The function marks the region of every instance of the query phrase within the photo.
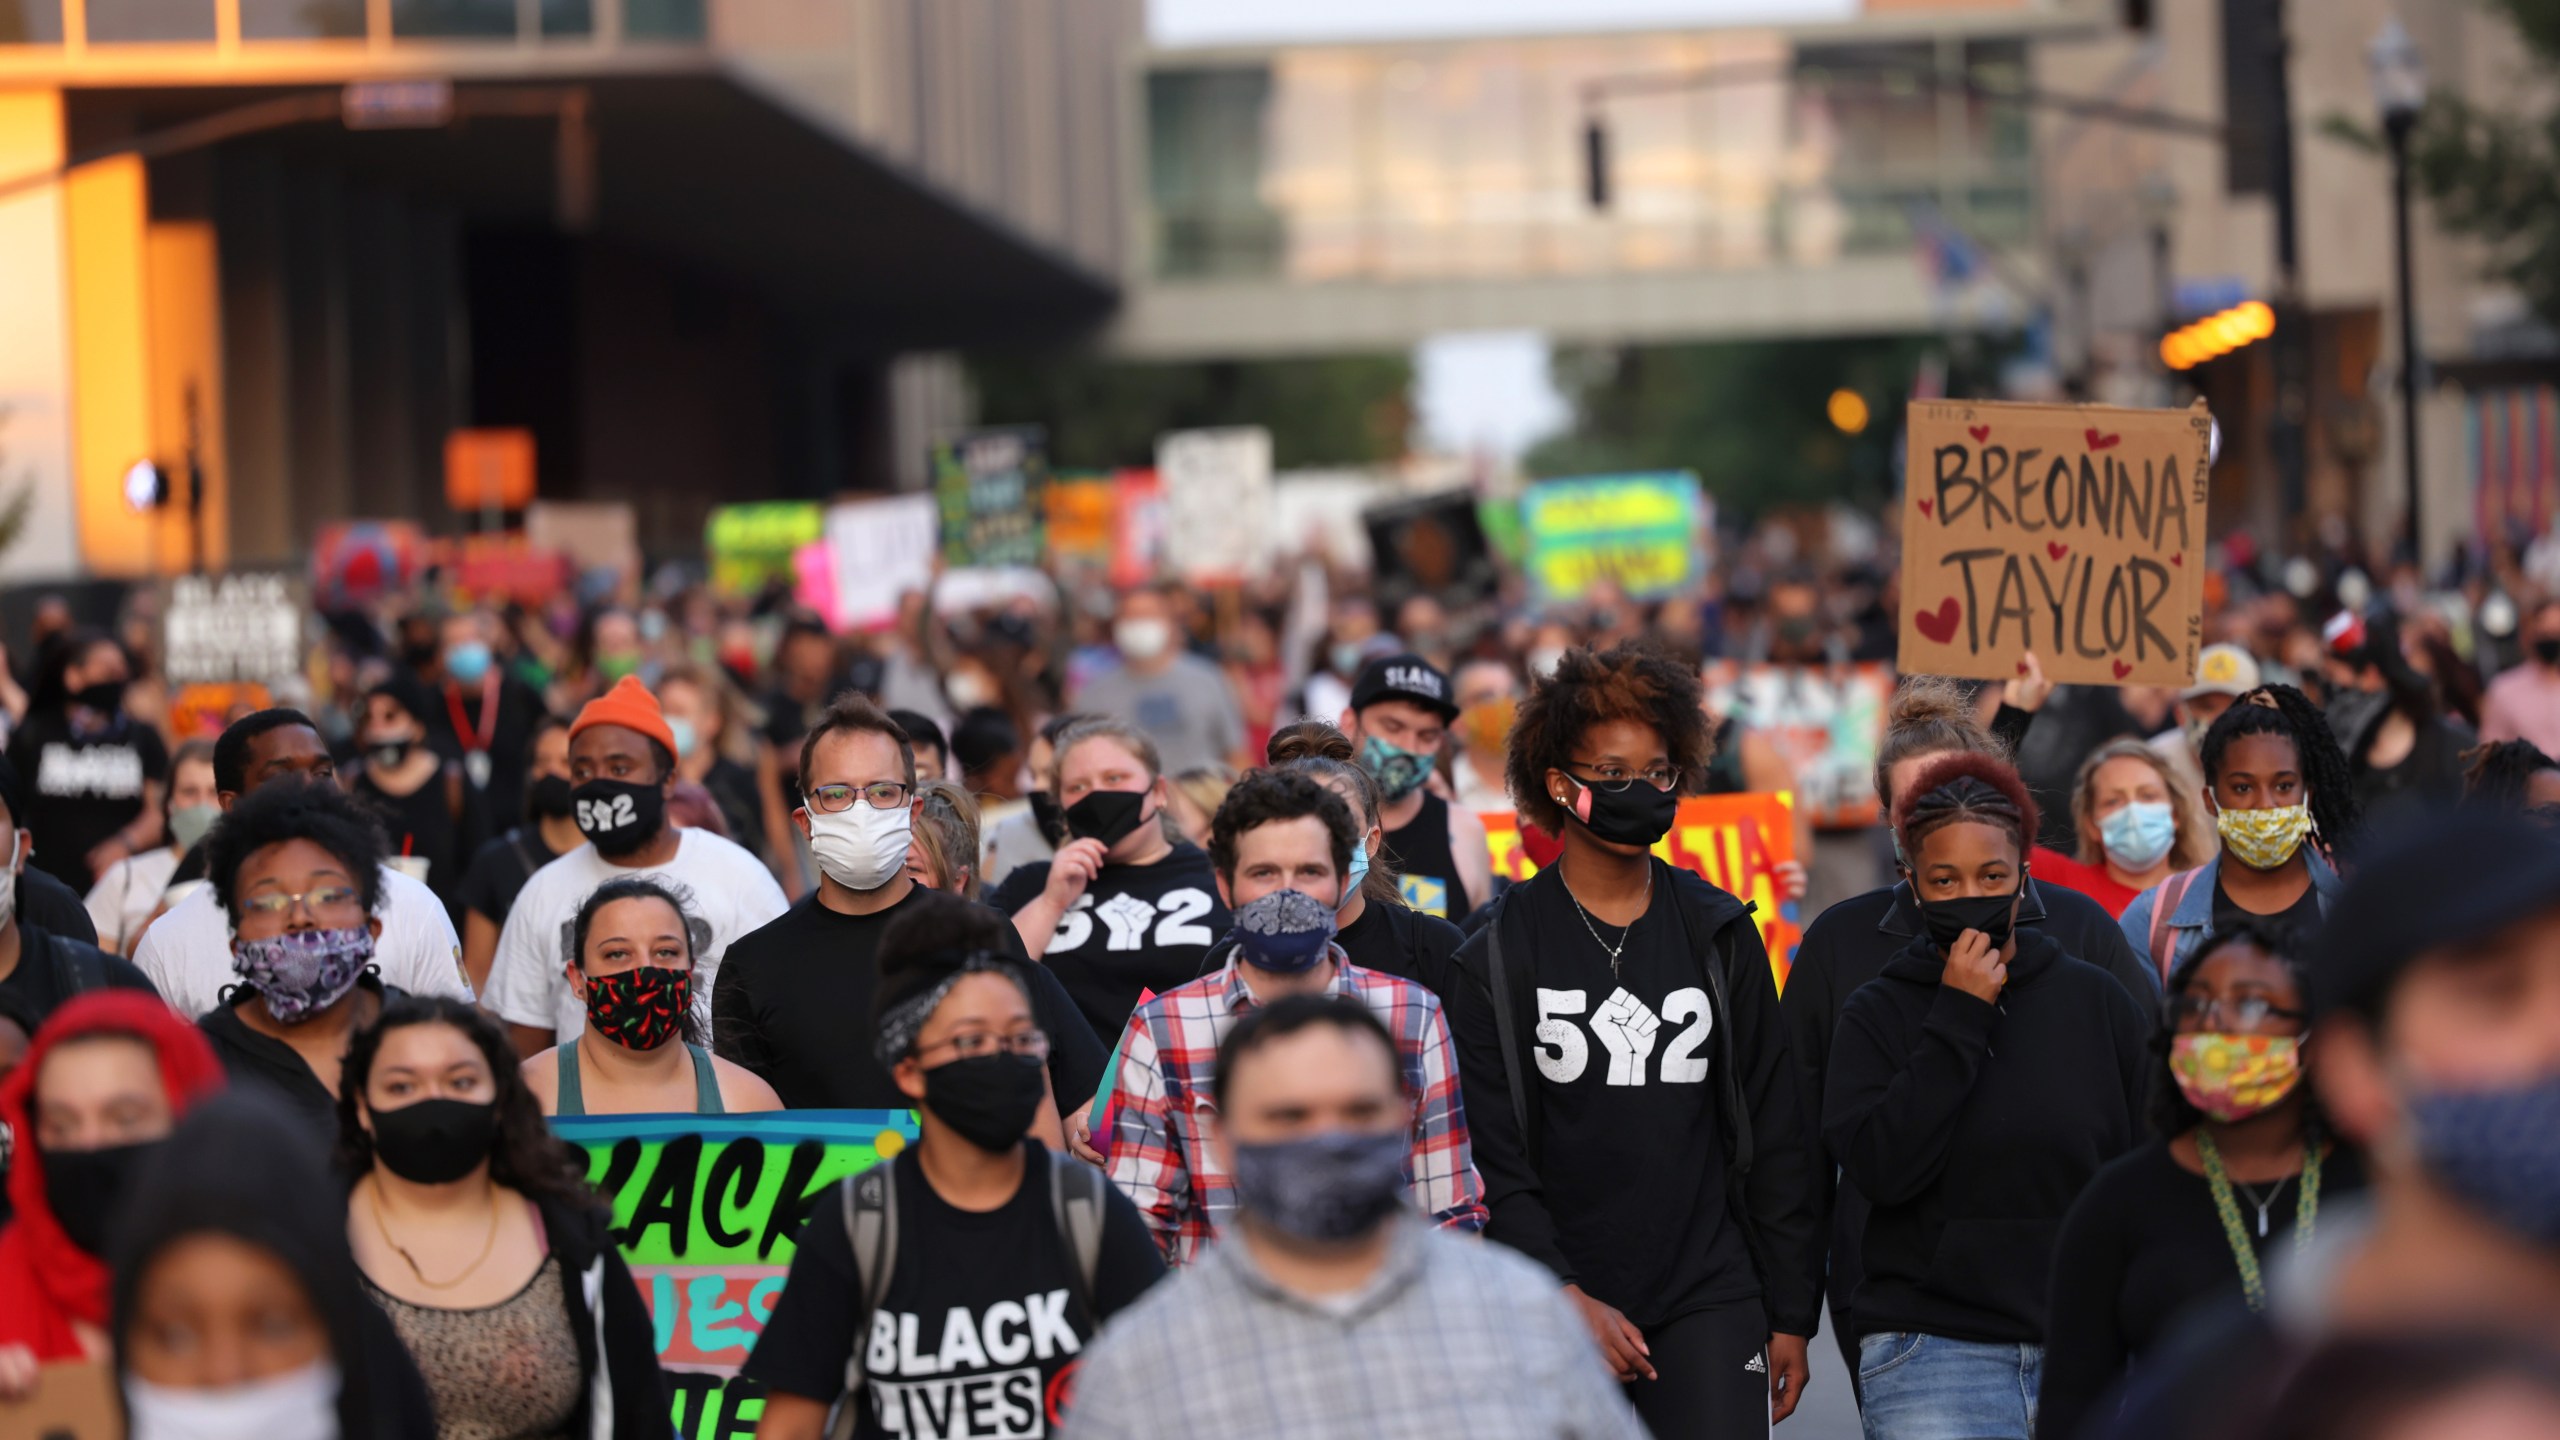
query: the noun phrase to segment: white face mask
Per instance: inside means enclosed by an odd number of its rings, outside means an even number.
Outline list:
[[[130,1418],[129,1440],[338,1440],[340,1429],[336,1407],[341,1388],[341,1374],[333,1363],[322,1359],[303,1368],[263,1380],[225,1388],[185,1388],[156,1385],[129,1374],[124,1377],[123,1387]]]
[[[908,806],[882,811],[857,798],[851,807],[841,813],[808,812],[811,850],[822,871],[837,883],[855,891],[871,891],[887,883],[902,871],[911,840],[912,809]]]
[[[14,917],[17,886],[16,881],[23,869],[25,847],[22,835],[13,840],[13,846],[5,872],[0,872],[0,927],[6,927]]]
[[[1161,618],[1138,617],[1120,620],[1114,627],[1114,644],[1125,656],[1141,660],[1150,660],[1164,653],[1172,643],[1173,634],[1170,622]]]

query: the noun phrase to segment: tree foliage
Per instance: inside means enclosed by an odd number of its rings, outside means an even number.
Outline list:
[[[1283,469],[1394,460],[1404,455],[1412,421],[1413,365],[1405,355],[1173,364],[1118,363],[1078,354],[981,354],[968,360],[981,418],[989,424],[1037,424],[1046,428],[1050,465],[1065,470],[1151,465],[1157,435],[1174,429],[1249,424],[1265,426],[1273,433],[1275,464]]]
[[[2491,252],[2491,274],[2518,288],[2542,322],[2560,328],[2560,107],[2531,113],[2481,107],[2441,86],[2434,91],[2411,143],[2412,183],[2431,200],[2445,229],[2481,241]],[[2515,27],[2538,73],[2560,77],[2560,0],[2479,0]]]

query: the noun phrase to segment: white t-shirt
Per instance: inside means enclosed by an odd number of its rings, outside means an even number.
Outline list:
[[[692,939],[697,962],[694,984],[695,1007],[707,1029],[710,997],[726,945],[780,916],[789,906],[782,890],[764,864],[742,847],[702,829],[680,829],[678,854],[665,867],[625,867],[607,862],[589,842],[554,859],[530,876],[508,914],[495,954],[484,1004],[511,1024],[550,1029],[561,1044],[583,1033],[584,1005],[569,989],[565,973],[577,911],[597,886],[616,878],[651,878],[670,883],[697,922]]]
[[[99,947],[115,954],[126,954],[130,942],[148,922],[180,860],[176,850],[164,845],[121,859],[103,872],[83,901],[96,929]]]
[[[238,980],[232,961],[230,923],[209,884],[175,904],[145,931],[133,958],[174,1011],[195,1018],[218,1007],[220,989]],[[461,964],[461,946],[443,904],[428,887],[387,866],[382,869],[382,931],[376,945],[376,963],[384,983],[412,994],[473,998]]]

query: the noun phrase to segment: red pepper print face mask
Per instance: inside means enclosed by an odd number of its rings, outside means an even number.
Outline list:
[[[637,1051],[654,1051],[678,1035],[682,1018],[691,1003],[691,970],[644,965],[618,973],[586,977],[586,1006],[589,1025],[618,1044]]]

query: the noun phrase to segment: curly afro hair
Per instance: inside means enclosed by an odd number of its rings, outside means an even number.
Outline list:
[[[1952,753],[1930,762],[1907,792],[1895,797],[1893,827],[1909,863],[1916,867],[1921,845],[1930,834],[1958,822],[1982,823],[2011,831],[2016,836],[2022,861],[2033,845],[2039,822],[2038,808],[2014,767],[1996,756],[1977,753]]]
[[[1552,833],[1560,833],[1567,817],[1547,784],[1548,771],[1567,771],[1574,748],[1594,725],[1629,720],[1658,732],[1670,763],[1680,769],[1684,791],[1702,777],[1713,755],[1712,733],[1703,709],[1703,685],[1695,668],[1648,641],[1630,640],[1602,653],[1583,647],[1566,651],[1551,674],[1539,680],[1519,707],[1509,741],[1505,778],[1523,821]]]
[[[241,796],[205,839],[206,871],[215,895],[236,925],[241,915],[238,876],[248,859],[262,849],[298,839],[311,841],[338,859],[345,867],[366,913],[379,915],[383,898],[382,863],[387,848],[374,816],[358,801],[332,781],[278,778]]]

